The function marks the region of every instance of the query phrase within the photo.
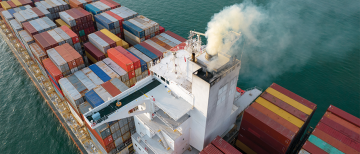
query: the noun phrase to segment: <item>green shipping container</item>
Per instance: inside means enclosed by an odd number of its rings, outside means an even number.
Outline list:
[[[317,137],[313,135],[311,135],[308,140],[309,141],[321,149],[327,152],[327,153],[336,154],[345,154],[331,145],[325,142]]]

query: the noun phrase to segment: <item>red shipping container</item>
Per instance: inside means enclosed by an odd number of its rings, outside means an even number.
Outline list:
[[[329,154],[315,145],[308,141],[306,141],[302,148],[309,152],[309,153],[314,154]]]
[[[185,42],[186,40],[186,39],[168,30],[168,31],[165,32],[165,33],[178,40],[181,42]]]
[[[61,45],[68,53],[69,54],[75,59],[76,63],[77,68],[79,66],[85,65],[84,64],[84,62],[81,55],[70,45],[68,43],[64,43],[66,44]]]
[[[321,122],[320,121],[316,127],[316,129],[319,129],[324,132],[328,134],[334,138],[340,141],[356,150],[360,152],[360,143],[355,141],[341,133],[337,131],[332,128]]]
[[[258,154],[268,154],[270,153],[265,150],[260,146],[251,141],[245,137],[244,138],[243,134],[239,133],[238,138],[238,140],[248,147],[249,148]]]
[[[106,0],[109,2],[115,5],[116,9],[117,8],[122,6],[118,3],[112,0]]]
[[[88,53],[94,58],[98,61],[100,61],[106,58],[104,54],[91,43],[89,42],[88,42],[84,44],[85,51]]]
[[[141,42],[140,45],[144,47],[153,53],[157,56],[160,57],[161,60],[163,57],[163,53],[150,45],[145,42]]]
[[[245,110],[243,119],[250,121],[254,124],[253,125],[259,128],[262,128],[266,134],[268,134],[273,138],[278,141],[287,148],[291,143],[292,139],[295,137],[295,133],[273,120],[260,112],[254,108],[250,106]]]
[[[101,2],[108,6],[112,9],[115,9],[117,7],[115,5],[105,0],[100,0],[100,2]]]
[[[202,151],[203,151],[208,154],[223,154],[223,152],[222,152],[213,145],[212,144],[208,144]]]
[[[224,140],[219,136],[218,136],[210,143],[212,144],[217,148],[226,154],[243,154],[227,142]]]
[[[127,72],[133,71],[134,70],[134,66],[132,61],[118,51],[114,48],[110,48],[108,51],[108,57],[111,59],[121,67]],[[127,73],[130,74],[132,73]],[[130,75],[129,76],[130,78]]]
[[[355,125],[358,127],[360,127],[360,119],[340,109],[332,105],[331,104],[327,110],[328,111],[338,116],[338,117],[342,117],[341,118],[346,120]]]
[[[47,32],[40,33],[40,35],[50,44],[51,48],[56,48],[54,47],[58,46],[58,44],[56,40]]]
[[[110,45],[110,48],[115,48],[116,46],[116,42],[114,41],[110,38],[100,31],[96,31],[98,32],[95,32],[95,34],[106,42]]]
[[[75,19],[76,25],[81,24],[81,17],[72,11],[74,8],[66,11],[65,12]]]
[[[308,116],[307,114],[294,107],[289,104],[285,102],[265,91],[265,92],[262,93],[261,96],[263,98],[275,105],[291,114],[303,121],[305,122],[307,120]]]
[[[74,58],[69,54],[68,53],[62,46],[58,46],[54,48],[59,54],[67,63],[70,69],[72,69],[76,67],[76,62]]]
[[[51,47],[49,43],[41,36],[43,35],[37,34],[35,36],[34,34],[34,39],[37,44],[39,45],[42,50],[46,52],[46,50],[50,49]]]
[[[48,58],[44,60],[43,59],[43,64],[45,68],[48,72],[49,75],[54,79],[57,84],[58,82],[58,80],[62,78],[63,78],[62,72],[58,69],[54,63]]]
[[[355,133],[355,132],[349,129],[344,126],[339,124],[332,120],[326,117],[322,117],[322,119],[320,121],[325,124],[340,132],[346,136],[349,137],[354,140],[360,143],[360,133],[359,135],[360,131],[359,133]]]
[[[129,80],[132,80],[130,79],[135,78],[136,74],[135,76],[135,71],[133,70],[128,72]]]
[[[110,135],[103,140],[105,144],[106,145],[110,145],[108,144],[113,143],[113,140],[112,135]]]
[[[132,61],[134,66],[134,70],[135,70],[141,67],[141,64],[139,59],[132,54],[122,47],[121,46],[117,46],[116,48],[115,46],[115,49],[125,56]]]
[[[161,33],[165,32],[165,28],[161,26],[159,26],[159,32]]]
[[[29,22],[25,22],[23,23],[22,24],[22,25],[27,32],[33,36],[39,33],[38,32]]]
[[[121,91],[114,86],[110,81],[108,81],[100,85],[110,94],[110,95],[114,97],[121,93]]]
[[[268,109],[260,104],[256,102],[254,102],[251,106],[262,113],[278,123],[284,126],[296,134],[299,130],[299,128],[295,125],[289,121],[285,119],[273,112]]]
[[[64,97],[64,95],[62,91],[55,82],[56,81],[52,81],[54,80],[49,76],[51,75],[47,74],[50,80],[59,93],[63,96],[61,97]]]
[[[327,111],[327,113],[326,111],[323,117],[326,117],[339,124],[349,129],[354,132],[360,132],[360,128],[353,124],[333,114]]]
[[[112,151],[115,147],[115,145],[113,141],[111,144],[110,142],[110,144],[106,146],[106,150],[108,153]]]
[[[270,87],[287,96],[304,105],[308,107],[313,110],[317,109],[316,108],[316,104],[313,103],[292,92],[280,86],[275,83],[273,83]]]
[[[74,8],[72,9],[71,10],[80,17],[81,21],[81,23],[86,23],[87,22],[87,18],[85,14],[84,14],[80,11],[77,9]]]
[[[125,20],[123,18],[110,11],[106,11],[107,14],[113,17],[119,21],[119,24],[121,28],[120,28],[122,32],[122,22]]]
[[[7,2],[11,7],[12,8],[16,8],[17,6],[11,1],[7,1]]]
[[[348,154],[353,153],[353,154],[356,153],[360,153],[358,152],[352,148],[351,148],[345,144],[338,140],[337,140],[329,135],[318,129],[315,129],[312,133],[312,135],[314,135],[325,142],[331,145],[337,149],[345,153],[350,153]]]
[[[38,8],[34,7],[35,8],[31,8],[32,11],[36,13],[39,17],[40,18],[45,17],[45,16]]]
[[[265,133],[260,129],[256,127],[249,122],[245,120],[242,120],[241,125],[239,132],[240,133],[245,137],[250,140],[254,143],[260,146],[265,150],[271,153],[283,153],[283,154],[287,151],[287,147],[286,147],[267,134]]]
[[[82,8],[75,8],[78,10],[83,14],[84,14],[87,20],[88,21],[92,21],[92,15],[88,12]],[[90,25],[92,25],[91,23]]]
[[[69,0],[69,4],[71,8],[75,8],[79,7],[84,8],[82,3],[81,3],[77,0]]]
[[[71,29],[66,26],[61,26],[60,28],[67,34],[72,38],[73,44],[79,43],[79,40],[78,35],[75,34]]]

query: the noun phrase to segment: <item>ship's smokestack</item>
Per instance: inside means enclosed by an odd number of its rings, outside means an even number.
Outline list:
[[[213,55],[210,55],[207,51],[205,57],[209,62],[211,59],[212,58],[218,56],[218,53],[217,53]]]

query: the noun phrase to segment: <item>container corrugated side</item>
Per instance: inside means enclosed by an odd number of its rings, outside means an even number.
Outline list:
[[[140,39],[145,37],[145,32],[143,31],[144,30],[134,24],[128,21],[124,21],[123,23],[123,27],[125,31],[126,30]]]
[[[49,57],[59,69],[63,74],[64,76],[68,75],[70,71],[69,67],[67,63],[60,55],[56,50],[52,48],[53,49],[50,49],[46,51]]]
[[[102,61],[100,61],[95,64],[100,68],[111,78],[120,78],[120,76],[116,73]]]
[[[94,108],[102,104],[103,103],[105,102],[101,99],[101,98],[94,90],[95,89],[91,90],[85,94],[85,99],[86,97],[87,103],[88,101],[90,105]]]
[[[227,142],[220,137],[218,136],[210,143],[212,144],[217,148],[223,152],[227,154],[243,154]]]
[[[65,42],[66,41],[62,39],[56,32],[57,31],[51,30],[46,32],[60,45],[64,44]]]
[[[168,50],[170,50],[172,47],[169,45],[160,40],[156,37],[154,37],[149,40],[151,40],[164,48]]]
[[[97,65],[93,64],[94,65],[90,65],[89,68],[104,82],[105,82],[111,79],[104,71],[100,69]]]
[[[51,27],[44,21],[40,18],[39,18],[35,20],[44,30],[45,31],[47,31],[51,29]]]
[[[42,17],[44,18],[40,18],[47,23],[51,28],[52,29],[56,28],[57,27],[55,23],[47,17]]]
[[[353,132],[360,132],[360,128],[355,125],[354,124],[339,117],[328,111],[326,112],[325,113],[323,117],[327,117],[327,118],[332,120],[333,121],[346,128]],[[351,133],[350,132],[343,129],[344,130],[341,130],[342,133],[349,134],[353,134]],[[335,127],[334,125],[333,127]]]
[[[327,152],[328,153],[336,153],[340,154],[344,153],[340,151],[331,145],[325,142],[317,137],[313,135],[309,135],[311,136],[308,138],[308,142],[309,141],[321,149]]]
[[[115,78],[109,81],[118,89],[122,92],[127,91],[125,90],[129,89],[124,83],[117,78]]]
[[[87,67],[81,70],[93,83],[97,86],[102,84],[104,82],[89,68]]]
[[[95,47],[92,43],[88,42],[84,44],[85,51],[88,52],[86,53],[91,55],[91,57],[93,57],[95,61],[93,61],[93,63],[97,63],[96,62],[101,60],[105,58],[105,54]]]
[[[40,62],[45,59],[48,58],[47,54],[41,49],[37,43],[33,43],[29,45],[30,48],[33,54],[38,60]]]
[[[243,136],[243,135],[239,133],[238,138],[238,140],[236,142],[236,146],[243,151],[248,154],[254,154],[258,153],[264,154],[268,154],[270,153],[265,150],[260,146],[251,141],[247,138]]]
[[[141,67],[141,64],[139,59],[127,51],[127,50],[120,46],[116,47],[115,48],[115,49],[125,56],[130,60],[132,61],[134,66],[134,70],[135,70]]]
[[[89,41],[101,51],[105,54],[107,54],[107,51],[110,47],[111,46],[98,36],[95,34],[93,33],[88,35]]]
[[[76,89],[70,82],[67,78],[63,78],[59,80],[59,85],[60,85],[62,90],[64,94],[73,105],[73,106],[77,107],[79,105],[84,102],[84,101],[81,95]]]
[[[174,43],[164,37],[163,37],[160,35],[159,35],[154,38],[156,38],[163,42],[172,47],[175,47],[177,44]]]
[[[151,64],[150,64],[152,61],[152,59],[151,59],[141,52],[135,48],[133,47],[126,49],[131,53],[135,55],[139,58],[146,62],[148,70],[150,68]]]
[[[16,20],[20,23],[26,22],[27,20],[19,13],[14,13],[13,15],[15,19]]]
[[[54,31],[64,40],[66,41],[64,42],[71,44],[69,45],[73,45],[73,43],[71,37],[67,34],[60,28],[55,28]]]
[[[84,86],[86,86],[87,89],[90,90],[96,87],[96,85],[85,75],[82,71],[78,71],[73,74],[82,82]]]
[[[76,89],[81,95],[83,98],[85,95],[85,94],[88,90],[82,82],[74,75],[71,75],[66,78],[70,81],[70,82]]]
[[[139,45],[143,46],[145,48],[156,55],[156,56],[160,58],[160,59],[163,58],[163,53],[150,45],[145,42],[141,42]]]
[[[114,26],[114,22],[113,22],[102,15],[104,13],[96,15],[94,17],[95,21],[103,26],[107,29],[112,29],[116,28]]]
[[[109,44],[110,48],[112,48],[116,47],[116,42],[111,39],[103,33],[100,31],[98,31],[93,34],[95,34],[107,43]]]
[[[141,39],[137,37],[128,31],[124,29],[123,30],[124,34],[124,38],[126,42],[127,42],[131,45],[135,45],[140,43],[141,41]]]
[[[120,79],[124,82],[128,81],[129,79],[128,73],[118,65],[112,60],[110,58],[106,58],[102,61],[108,66],[122,78]]]
[[[311,153],[312,154],[329,154],[315,145],[308,141],[306,141],[303,146],[302,148]]]
[[[85,66],[82,56],[71,46],[67,43],[63,44],[62,46],[68,53],[69,54],[70,54],[75,61],[76,63],[76,67],[79,69],[81,69],[85,67]]]
[[[133,62],[125,56],[115,49],[113,48],[112,48],[108,50],[108,55],[110,59],[111,59],[126,71],[129,72],[129,71],[133,71],[134,69]]]
[[[17,22],[17,21],[13,19],[14,20],[10,20],[9,22],[14,31],[18,31],[16,32],[23,30],[22,26],[18,23],[20,22]]]
[[[116,45],[119,46],[123,46],[122,41],[119,37],[112,33],[108,30],[106,29],[101,29],[103,30],[99,30],[103,33],[115,42],[116,42]]]
[[[138,44],[139,45],[135,45],[134,48],[135,48],[139,51],[146,55],[147,57],[151,58],[154,62],[159,59],[159,57],[153,53],[142,46]]]
[[[30,35],[27,31],[23,30],[18,32],[20,33],[19,34],[22,39],[29,45],[35,42],[35,41],[32,37],[31,35],[30,37]]]
[[[101,85],[112,97],[114,97],[121,93],[121,91],[114,86],[110,81],[108,81],[104,83]]]
[[[54,48],[59,54],[67,63],[71,71],[71,73],[75,72],[74,68],[75,70],[76,68],[76,62],[74,58],[69,54],[68,53],[63,47],[59,46],[58,46]]]
[[[360,127],[360,119],[340,109],[332,105],[331,104],[327,110],[328,111],[334,114],[355,125],[358,127]]]
[[[209,144],[202,150],[208,154],[222,154],[222,152],[213,145],[211,144]]]
[[[144,42],[150,45],[163,53],[164,58],[165,57],[164,53],[165,53],[169,50],[167,49],[166,49],[158,44],[154,42],[151,40],[147,40]]]
[[[169,35],[165,33],[163,33],[159,35],[161,36],[176,44],[177,45],[182,43],[182,42],[177,40]]]
[[[63,79],[63,76],[61,72],[51,60],[52,59],[46,58],[48,59],[44,59],[43,62],[44,68],[45,68],[47,72],[56,83],[58,87],[59,86],[58,83],[58,79],[59,81],[62,77]]]

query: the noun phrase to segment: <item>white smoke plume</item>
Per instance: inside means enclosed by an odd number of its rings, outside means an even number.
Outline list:
[[[221,52],[227,52],[237,56],[239,60],[242,54],[242,66],[240,75],[240,79],[247,82],[252,85],[269,85],[274,78],[288,71],[297,71],[303,66],[312,58],[338,58],[345,57],[349,51],[359,50],[360,30],[358,21],[353,21],[360,18],[360,3],[356,0],[341,1],[335,0],[331,1],[327,0],[303,0],[299,1],[285,0],[272,1],[265,4],[255,4],[248,0],[246,0],[242,3],[226,7],[220,12],[214,15],[208,25],[206,33],[207,41],[207,52],[212,55]],[[232,39],[231,31],[241,34],[241,38],[234,44],[229,43]]]

